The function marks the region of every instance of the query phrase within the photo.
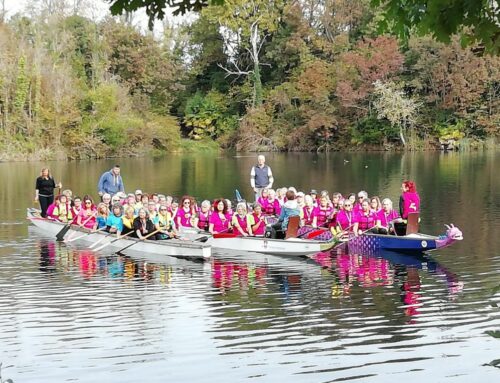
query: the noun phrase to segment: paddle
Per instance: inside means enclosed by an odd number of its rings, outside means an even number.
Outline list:
[[[68,239],[64,242],[69,243],[75,241],[91,234],[96,233],[102,231],[106,229],[106,227],[104,227],[97,230],[92,230],[89,232],[74,238]]]
[[[68,232],[71,226],[71,223],[67,223],[56,235],[57,242],[58,241],[63,241],[64,239],[65,234]],[[91,216],[86,219],[80,226],[84,226],[87,222],[89,222],[91,218],[93,218],[96,214],[98,212],[94,212]]]
[[[97,241],[90,245],[89,248],[90,249],[94,248],[97,245],[103,241],[103,240],[111,235],[116,234],[116,232],[111,232],[105,235]]]
[[[154,231],[145,236],[137,241],[135,241],[131,244],[130,244],[119,250],[114,253],[120,253],[123,251],[144,240],[161,231],[161,229],[158,229]]]
[[[132,230],[127,233],[122,235],[119,237],[104,244],[94,249],[95,251],[99,251],[111,244],[135,232]],[[116,234],[114,233],[110,233],[103,238],[101,238],[101,240],[110,235],[111,234]]]

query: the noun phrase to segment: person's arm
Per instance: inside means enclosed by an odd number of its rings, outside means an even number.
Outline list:
[[[268,165],[268,175],[269,181],[268,188],[272,188],[273,182],[274,184],[274,179],[271,168]]]
[[[252,226],[255,224],[254,217],[252,215],[248,214],[246,217],[247,221],[247,225],[248,235],[253,236]]]
[[[233,216],[232,222],[231,222],[233,226],[234,227],[238,230],[239,234],[243,236],[247,236],[247,235],[243,230],[239,224],[236,216],[237,215]]]
[[[104,190],[104,186],[106,179],[106,177],[108,172],[106,172],[101,175],[101,176],[98,183],[98,193],[101,197],[105,192]]]
[[[214,225],[213,223],[209,223],[209,227],[208,231],[212,234],[214,234]]]
[[[250,183],[252,188],[256,193],[255,180],[255,168],[256,167],[252,166],[250,176]]]
[[[38,178],[36,179],[35,192],[35,196],[34,200],[37,201],[39,200],[39,195],[40,183],[40,179]]]

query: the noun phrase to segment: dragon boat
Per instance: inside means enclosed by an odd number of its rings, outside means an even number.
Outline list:
[[[78,241],[93,244],[99,241],[103,244],[107,244],[106,249],[113,249],[114,251],[130,247],[130,251],[163,256],[170,256],[189,259],[207,259],[211,257],[211,248],[210,244],[189,240],[173,239],[160,241],[150,240],[140,240],[136,238],[124,237],[117,240],[115,236],[105,232],[98,231],[94,232],[76,225],[71,225],[65,235],[66,238],[72,238]],[[66,225],[65,223],[40,217],[37,209],[31,208],[27,208],[27,217],[33,225],[54,236],[62,230]]]

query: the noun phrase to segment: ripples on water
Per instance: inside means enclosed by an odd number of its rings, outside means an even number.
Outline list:
[[[156,264],[130,257],[102,254],[61,244],[32,233],[29,237],[0,247],[0,358],[3,376],[17,382],[104,381],[193,382],[276,381],[321,382],[348,380],[384,382],[402,378],[408,381],[487,381],[499,376],[496,368],[482,365],[500,357],[500,341],[484,334],[488,330],[498,329],[500,322],[498,305],[500,294],[493,295],[492,289],[499,284],[500,256],[492,257],[490,268],[486,270],[465,258],[453,258],[453,250],[431,257],[367,257],[343,254],[317,254],[311,259],[287,259],[280,257],[222,257],[203,263],[169,259]]]

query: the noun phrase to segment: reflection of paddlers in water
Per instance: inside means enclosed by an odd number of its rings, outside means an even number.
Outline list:
[[[63,187],[61,183],[62,182],[56,183],[50,172],[49,168],[42,168],[40,176],[36,180],[35,201],[38,201],[40,204],[41,212],[41,216],[45,218],[47,217],[47,212],[48,206],[54,202],[54,189]]]

